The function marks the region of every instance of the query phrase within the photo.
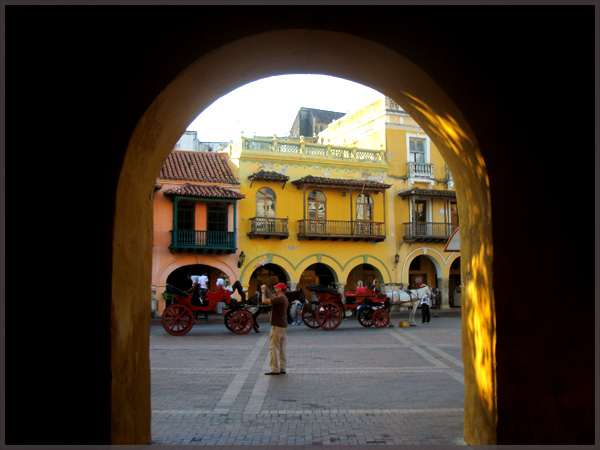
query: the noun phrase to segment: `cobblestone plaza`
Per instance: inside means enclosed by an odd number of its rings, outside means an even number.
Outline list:
[[[291,325],[288,330],[288,366],[286,375],[268,376],[269,324],[261,321],[261,334],[238,335],[228,331],[219,319],[199,320],[187,335],[175,337],[168,334],[156,318],[151,325],[150,348],[152,383],[152,445],[411,445],[463,445],[464,382],[461,349],[460,317],[454,316],[433,317],[431,323],[422,326],[417,316],[418,327],[398,328],[398,317],[393,317],[394,328],[365,328],[352,318],[345,320],[336,330],[330,331]]]

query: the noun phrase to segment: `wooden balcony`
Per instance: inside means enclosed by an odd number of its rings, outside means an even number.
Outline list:
[[[385,223],[376,222],[356,221],[315,220],[299,220],[298,239],[319,240],[331,240],[335,241],[339,240],[348,241],[381,241],[385,240]]]
[[[228,254],[237,252],[236,241],[235,232],[216,231],[180,230],[171,230],[172,242],[169,248],[172,253],[180,253]]]
[[[458,226],[457,224],[430,222],[413,222],[409,223],[404,223],[404,242],[434,242],[445,243],[450,237],[453,232]]]
[[[246,235],[251,239],[260,237],[266,239],[272,238],[286,239],[289,237],[288,220],[287,218],[283,219],[271,218],[256,217],[250,219],[250,232]]]

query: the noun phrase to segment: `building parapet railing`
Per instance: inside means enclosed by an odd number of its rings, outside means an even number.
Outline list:
[[[459,224],[434,222],[410,222],[408,223],[404,223],[404,241],[408,242],[423,241],[430,242],[435,241],[446,242],[458,226]]]
[[[171,230],[172,242],[170,248],[172,252],[181,251],[195,251],[204,252],[227,253],[231,253],[236,251],[236,238],[234,232],[218,231],[181,230]]]
[[[347,147],[305,142],[303,137],[300,138],[300,142],[285,140],[278,140],[275,135],[273,139],[257,138],[248,138],[242,136],[242,151],[265,151],[288,154],[314,156],[322,158],[345,160],[349,161],[360,162],[386,163],[386,154],[385,150],[362,149],[354,147]]]
[[[357,240],[373,240],[380,241],[385,239],[385,223],[381,222],[353,221],[321,220],[299,220],[298,239]]]

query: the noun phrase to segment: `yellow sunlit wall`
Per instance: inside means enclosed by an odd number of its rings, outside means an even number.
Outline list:
[[[427,284],[440,287],[442,307],[448,307],[454,292],[449,292],[450,265],[459,257],[459,253],[444,253],[445,242],[404,242],[404,224],[412,220],[411,210],[414,206],[408,198],[402,199],[397,193],[414,188],[432,190],[454,191],[454,183],[447,170],[445,162],[434,144],[410,115],[401,108],[391,99],[382,95],[380,99],[334,122],[318,136],[320,142],[335,145],[351,145],[361,148],[385,149],[387,157],[388,165],[386,182],[393,185],[387,193],[389,221],[389,245],[392,261],[395,251],[399,256],[399,264],[392,272],[393,278],[391,283],[399,284],[404,288],[409,287],[410,276],[415,274],[409,270],[411,262],[416,258],[423,255],[430,260],[431,264],[425,264],[430,269],[416,271],[427,275]],[[425,160],[432,165],[433,172],[427,179],[409,176],[408,170],[409,152],[409,141],[410,137],[426,139]],[[451,222],[450,201],[449,197],[427,196],[427,222],[443,224]]]

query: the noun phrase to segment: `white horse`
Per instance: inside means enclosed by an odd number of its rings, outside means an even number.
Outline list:
[[[432,297],[432,292],[429,286],[425,286],[418,289],[404,290],[394,290],[387,293],[386,295],[391,305],[397,305],[408,308],[409,312],[409,318],[408,322],[410,326],[416,326],[414,319],[416,311],[422,297],[426,294]]]

